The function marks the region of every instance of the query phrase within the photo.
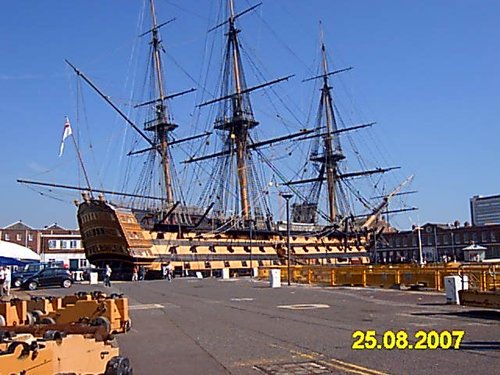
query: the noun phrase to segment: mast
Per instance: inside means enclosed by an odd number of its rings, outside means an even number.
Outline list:
[[[301,140],[315,139],[308,159],[314,164],[313,176],[285,183],[285,185],[306,184],[313,183],[308,192],[301,202],[293,205],[293,220],[298,222],[311,223],[317,223],[317,213],[319,213],[331,224],[339,222],[350,214],[345,206],[345,191],[340,182],[346,179],[374,174],[385,173],[398,167],[377,168],[369,170],[343,173],[340,169],[340,162],[346,158],[342,150],[339,134],[372,126],[374,123],[363,124],[340,129],[338,127],[333,103],[332,88],[329,82],[329,77],[352,69],[352,67],[337,70],[329,71],[326,50],[322,27],[320,31],[321,65],[321,74],[303,80],[303,82],[320,79],[322,81],[321,94],[316,122],[316,133],[305,137]],[[327,212],[323,213],[319,207],[322,185],[326,180],[326,200]]]
[[[242,220],[240,222],[247,226],[251,219],[270,227],[272,216],[258,171],[251,155],[258,147],[287,139],[303,136],[313,131],[307,131],[261,142],[254,142],[250,131],[259,124],[255,119],[250,99],[250,93],[289,79],[291,75],[249,87],[246,82],[242,60],[242,48],[237,35],[241,32],[236,26],[236,20],[261,5],[261,2],[236,14],[233,0],[227,0],[227,18],[209,30],[209,32],[227,25],[222,74],[222,83],[220,89],[220,96],[198,105],[198,107],[219,103],[213,127],[221,138],[223,145],[223,149],[210,155],[189,158],[186,162],[191,163],[213,158],[217,158],[216,164],[200,201],[210,202],[215,199],[215,212],[222,215],[234,209]]]
[[[228,0],[230,13],[229,21],[228,42],[228,53],[230,52],[232,56],[233,68],[233,80],[235,96],[232,105],[232,119],[223,129],[231,131],[230,137],[234,140],[236,148],[237,173],[238,177],[240,194],[241,210],[243,218],[247,221],[251,216],[248,189],[247,158],[248,129],[258,124],[253,119],[253,113],[248,113],[251,117],[245,118],[243,111],[242,102],[243,98],[241,93],[242,87],[242,71],[240,65],[240,53],[237,35],[239,31],[235,26],[235,18],[233,0]]]
[[[174,204],[174,194],[172,181],[171,164],[169,149],[169,133],[179,126],[171,121],[166,103],[166,99],[164,87],[162,62],[160,52],[163,48],[159,34],[159,27],[157,23],[154,0],[150,0],[150,6],[152,22],[152,26],[151,33],[152,59],[154,71],[154,88],[157,99],[154,106],[155,114],[154,119],[146,122],[144,126],[145,130],[154,132],[159,146],[164,183],[166,202],[167,206]]]
[[[214,128],[225,132],[225,148],[233,151],[229,158],[236,157],[236,175],[238,187],[239,207],[242,217],[246,223],[255,213],[252,209],[249,188],[249,130],[259,124],[254,117],[248,92],[266,85],[247,89],[241,59],[240,47],[238,37],[240,30],[236,28],[235,22],[237,18],[257,6],[235,15],[233,0],[228,0],[229,19],[213,29],[228,23],[228,27],[223,76],[222,94],[221,98],[210,102],[223,101],[215,122]]]
[[[328,69],[325,46],[323,38],[323,31],[321,31],[321,43],[323,72],[324,76],[323,78],[322,99],[325,110],[326,126],[326,135],[324,138],[325,160],[327,178],[328,200],[330,222],[335,222],[338,214],[338,209],[336,199],[335,178],[338,161],[344,159],[344,157],[340,149],[340,143],[338,152],[334,155],[333,151],[332,132],[337,130],[336,122],[332,104],[331,92],[331,88],[328,83],[328,77],[327,75]]]
[[[340,143],[337,138],[333,138],[335,134],[338,130],[332,102],[331,87],[329,84],[329,73],[326,53],[326,49],[323,36],[323,31],[321,28],[321,43],[322,65],[323,75],[322,73],[323,84],[321,90],[321,95],[320,106],[318,116],[319,117],[318,126],[327,128],[323,136],[323,155],[311,155],[311,161],[322,163],[320,175],[326,174],[327,192],[328,200],[328,214],[329,222],[332,223],[338,219],[339,211],[337,201],[337,186],[338,162],[346,158],[342,152]],[[324,126],[322,118],[324,118]]]

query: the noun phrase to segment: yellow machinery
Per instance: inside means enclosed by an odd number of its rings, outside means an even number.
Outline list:
[[[62,299],[57,297],[42,297],[34,296],[30,298],[32,299],[27,301],[27,307],[28,311],[32,313],[37,320],[41,315],[47,314],[51,312],[56,311],[62,307]]]
[[[86,293],[80,292],[74,295],[62,297],[35,297],[28,301],[16,299],[6,302],[0,302],[0,375],[20,374],[27,375],[131,375],[132,371],[128,359],[120,356],[118,347],[111,334],[125,332],[130,329],[130,320],[128,312],[128,299],[121,295],[107,296],[101,292]]]
[[[76,374],[95,375],[99,374],[110,375],[132,375],[132,370],[127,359],[119,356],[119,350],[109,336],[103,333],[103,327],[89,327],[73,325],[70,330],[72,334],[57,330],[18,326],[8,327],[8,331],[0,331],[0,375],[20,374],[31,375],[49,375]],[[9,333],[13,330],[26,333]],[[37,336],[42,332],[42,337]]]
[[[50,324],[66,324],[78,322],[90,325],[103,325],[108,332],[117,333],[125,333],[130,329],[131,321],[128,312],[128,299],[122,295],[114,294],[108,297],[103,292],[98,292],[88,293],[80,292],[73,295],[62,297],[35,297],[28,301],[14,299],[8,302],[0,302],[0,326],[26,325],[31,325],[35,323]]]
[[[62,307],[46,314],[39,315],[37,310],[34,314],[37,318],[39,323],[50,324],[67,324],[77,322],[93,325],[103,325],[108,332],[117,333],[126,333],[130,328],[131,323],[128,312],[128,299],[122,295],[113,295],[109,297],[101,293],[88,294],[84,293],[78,293],[73,296],[67,296],[62,298]]]
[[[14,300],[4,302],[0,302],[0,326],[13,325],[22,325],[26,324],[29,325],[35,322],[34,318],[32,314],[28,313],[27,305],[27,301],[16,299],[12,299]]]
[[[56,324],[83,323],[89,325],[103,325],[109,333],[123,333],[129,331],[131,322],[128,312],[128,299],[120,294],[113,294],[108,297],[104,293],[97,291],[90,293],[81,292],[63,297],[34,297],[27,301],[16,299],[6,302],[0,302],[0,326],[31,325],[35,323],[48,324]]]

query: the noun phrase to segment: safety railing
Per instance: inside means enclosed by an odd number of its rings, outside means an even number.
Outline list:
[[[367,265],[345,266],[325,266],[303,265],[291,266],[291,282],[320,285],[339,286],[365,286],[388,288],[400,286],[416,287],[439,291],[444,289],[444,277],[456,275],[468,275],[469,289],[484,291],[493,291],[500,290],[500,265],[495,265],[447,263],[449,264],[432,264],[423,266],[402,264],[398,265]],[[270,269],[281,269],[281,281],[287,281],[287,266],[275,266],[273,267],[259,267],[259,277],[263,279],[268,278]]]

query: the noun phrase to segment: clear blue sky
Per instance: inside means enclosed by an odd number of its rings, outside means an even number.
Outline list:
[[[299,82],[314,70],[312,62],[318,55],[318,20],[322,20],[332,65],[336,67],[353,66],[353,70],[342,78],[364,121],[377,121],[377,126],[371,130],[388,165],[401,165],[398,177],[416,174],[411,188],[420,191],[407,202],[420,210],[400,217],[396,222],[402,227],[409,227],[411,221],[453,222],[469,220],[469,198],[474,195],[500,194],[500,176],[497,165],[500,161],[500,21],[500,2],[496,0],[469,1],[331,0],[267,0],[257,11],[241,20],[242,38],[264,67],[266,78],[270,79],[288,74],[296,74],[295,80],[282,86],[287,95],[295,95],[299,107],[308,108],[306,96],[310,99],[312,87]],[[32,226],[41,227],[55,222],[70,228],[76,227],[75,208],[70,202],[80,197],[76,193],[50,199],[15,182],[17,178],[66,183],[79,182],[74,153],[69,143],[62,159],[57,155],[65,115],[70,115],[73,122],[77,112],[75,78],[63,61],[68,58],[90,76],[119,103],[125,103],[128,96],[127,88],[132,77],[129,65],[138,34],[145,29],[138,27],[143,0],[83,1],[26,0],[4,2],[0,14],[0,159],[2,163],[0,207],[0,227],[21,219]],[[219,0],[156,0],[160,22],[177,16],[177,21],[161,31],[168,53],[176,60],[167,60],[169,91],[177,91],[194,86],[186,71],[194,78],[201,77],[206,31],[216,18]],[[123,125],[109,109],[86,91],[87,115],[96,135],[108,126],[123,130]],[[200,93],[174,103],[175,119],[182,124],[190,123],[192,110]],[[96,163],[106,156],[106,142],[113,142],[112,137],[95,141],[95,147],[105,146]],[[236,0],[236,8],[241,10],[256,2]],[[193,133],[183,128],[181,134]]]

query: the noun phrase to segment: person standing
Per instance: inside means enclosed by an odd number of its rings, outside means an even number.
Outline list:
[[[4,287],[3,287],[5,279],[5,273],[4,268],[2,265],[0,268],[0,297],[3,297],[4,293]]]
[[[11,272],[10,267],[5,267],[4,272],[4,279],[3,288],[7,296],[10,296],[11,278]]]
[[[132,281],[138,281],[138,266],[136,265],[134,265],[132,275]]]
[[[112,271],[111,266],[110,268],[109,264],[106,264],[105,274],[104,279],[104,286],[107,287],[111,287],[110,276],[111,278]]]

